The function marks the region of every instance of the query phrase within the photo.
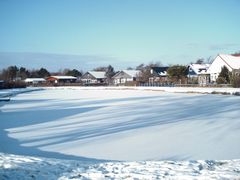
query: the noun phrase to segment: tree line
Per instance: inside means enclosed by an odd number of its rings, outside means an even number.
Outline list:
[[[24,67],[10,66],[6,68],[1,70],[0,71],[0,79],[13,84],[13,82],[19,82],[27,78],[46,78],[52,75],[64,75],[69,76],[80,77],[84,74],[82,70],[72,69],[64,69],[57,72],[49,72],[46,68],[34,69],[28,69]],[[188,71],[188,67],[184,65],[171,65],[167,70],[168,82],[185,84],[189,80],[187,79]],[[151,68],[156,67],[163,67],[162,62],[151,62],[146,65],[142,63],[138,65],[134,68],[129,67],[128,70],[137,70],[140,72],[137,78],[139,82],[143,82],[144,83],[149,82],[149,78],[152,77]],[[217,84],[231,84],[235,87],[240,87],[240,77],[234,73],[230,73],[226,67],[223,67],[221,72],[217,80]],[[94,68],[93,71],[102,71],[106,72],[107,83],[110,84],[113,76],[117,73],[112,65],[104,66]],[[205,59],[201,58],[197,59],[195,63],[200,64],[206,63],[211,61],[211,57]],[[232,54],[233,55],[239,55],[240,52]]]
[[[14,81],[23,80],[27,78],[46,78],[50,76],[51,75],[60,75],[73,76],[77,77],[82,76],[82,73],[79,71],[75,69],[64,69],[63,71],[53,72],[50,73],[46,68],[34,69],[30,70],[23,67],[18,68],[17,66],[10,66],[6,68],[1,70],[0,71],[0,79],[6,81]]]
[[[31,70],[24,67],[10,66],[6,68],[1,70],[0,71],[0,80],[9,81],[19,81],[23,80],[27,78],[46,78],[50,76],[51,75],[64,75],[69,76],[80,77],[83,75],[83,71],[75,69],[68,69],[60,70],[57,72],[50,72],[45,68],[35,69],[31,69]],[[142,64],[141,64],[137,66],[134,68],[128,68],[128,70],[132,69],[141,71],[138,77],[139,81],[144,82],[148,82],[149,78],[150,76],[151,78],[151,73],[150,71],[152,67],[160,67],[163,65],[159,62],[155,63],[152,62],[146,65]],[[187,67],[183,65],[173,65],[175,66],[171,66],[168,70],[169,77],[178,80],[184,77],[186,77],[187,73]],[[112,78],[116,73],[116,72],[113,66],[109,65],[107,66],[103,66],[94,68],[93,71],[102,71],[106,72],[106,78],[107,78],[109,82]]]

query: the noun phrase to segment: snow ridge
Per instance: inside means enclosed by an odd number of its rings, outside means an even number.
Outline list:
[[[96,163],[76,161],[52,159],[36,157],[13,155],[0,153],[0,179],[4,180],[9,179],[57,179],[61,180],[74,179],[164,179],[235,179],[239,179],[240,175],[240,160],[226,160],[210,161],[206,160],[190,161],[151,161],[129,162],[118,162]]]

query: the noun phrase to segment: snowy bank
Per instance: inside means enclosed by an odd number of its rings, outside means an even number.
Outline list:
[[[0,177],[2,180],[15,179],[44,179],[53,180],[57,179],[61,180],[74,179],[164,179],[234,179],[238,179],[240,176],[240,160],[210,161],[206,160],[190,161],[152,161],[130,162],[115,162],[97,163],[97,164],[89,162],[89,163],[78,161],[72,161],[53,159],[36,157],[13,155],[0,153]]]
[[[27,88],[22,88],[8,89],[4,89],[0,90],[0,98],[12,97],[13,96],[23,93],[31,92],[34,91],[43,90],[43,88],[29,87]]]
[[[116,86],[110,87],[81,87],[71,86],[65,87],[61,86],[63,87],[48,87],[45,89],[67,89],[78,90],[76,89],[83,90],[139,90],[158,91],[168,92],[177,93],[191,93],[210,94],[215,94],[236,95],[240,95],[240,88],[222,88],[198,87],[145,87],[139,86],[135,87],[129,86],[120,86],[114,87]]]

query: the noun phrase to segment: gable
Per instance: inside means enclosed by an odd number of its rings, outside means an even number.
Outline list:
[[[132,77],[123,71],[120,71],[120,72],[116,74],[113,78],[115,79],[126,78],[132,78]]]
[[[188,69],[188,75],[193,76],[193,75],[197,75],[197,74],[191,66],[189,66]]]
[[[82,79],[96,79],[93,75],[88,72],[84,74],[81,78]]]
[[[231,70],[232,72],[232,69],[227,62],[222,59],[224,58],[222,58],[218,55],[214,60],[210,66],[207,72],[207,73],[212,74],[217,74],[221,72],[223,66],[226,66],[230,72]]]
[[[124,74],[125,73],[132,78],[138,77],[136,76],[141,72],[138,70],[123,70]]]
[[[105,74],[107,73],[103,71],[89,71],[88,73],[92,75],[94,78],[98,79],[102,79],[106,78]]]
[[[236,56],[230,55],[220,54],[219,57],[232,69],[239,69],[240,67],[240,56]]]

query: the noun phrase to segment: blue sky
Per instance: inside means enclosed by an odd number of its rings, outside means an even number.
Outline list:
[[[101,64],[102,59],[107,58],[109,63],[118,65],[123,63],[131,65],[143,63],[147,63],[151,61],[160,61],[164,64],[184,64],[194,61],[198,58],[206,58],[210,56],[215,56],[219,53],[232,53],[236,51],[240,51],[240,25],[239,21],[240,13],[240,0],[143,0],[35,0],[0,0],[0,52],[27,52],[65,54],[87,56],[92,56],[96,57],[94,64]]]

